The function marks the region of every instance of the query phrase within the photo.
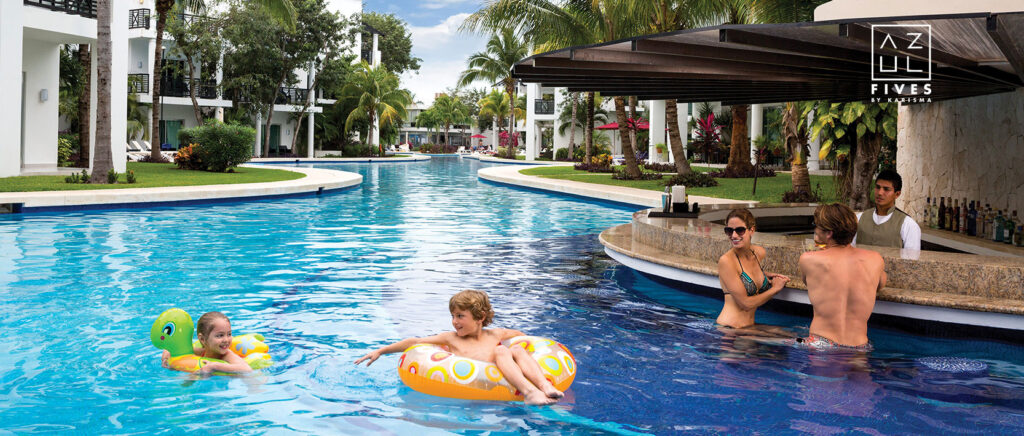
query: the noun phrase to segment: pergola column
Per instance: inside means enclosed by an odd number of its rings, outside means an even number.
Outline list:
[[[656,144],[666,144],[665,125],[665,119],[666,105],[665,100],[650,100],[651,113],[649,119],[649,148],[648,153],[650,162],[663,162],[662,157],[657,151]]]
[[[757,164],[757,148],[755,144],[755,140],[762,135],[763,125],[763,104],[752,104],[750,107],[750,122],[749,126],[750,146],[750,154],[751,164]]]
[[[315,158],[314,143],[314,119],[315,113],[311,112],[308,114],[307,135],[307,158]]]

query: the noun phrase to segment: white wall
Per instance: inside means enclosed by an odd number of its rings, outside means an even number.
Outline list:
[[[27,167],[40,166],[57,166],[58,113],[59,91],[59,45],[51,42],[26,39],[24,43],[23,68],[25,72],[24,131],[25,150],[23,166]],[[41,101],[40,93],[46,89],[47,101]]]
[[[0,81],[5,92],[0,92],[0,129],[3,133],[0,137],[0,177],[17,176],[20,172],[21,161],[22,125],[22,82],[23,34],[22,25],[24,5],[20,2],[10,1],[0,1],[0,60]]]
[[[903,179],[903,191],[896,205],[916,219],[920,219],[927,196],[950,196],[956,199],[980,200],[995,207],[1024,212],[1024,88],[1014,92],[929,103],[901,106],[899,111],[897,169]]]
[[[129,56],[128,72],[131,74],[149,74],[152,67],[151,62],[149,61],[151,53],[149,52],[150,48],[150,40],[146,39],[131,39],[129,42]]]

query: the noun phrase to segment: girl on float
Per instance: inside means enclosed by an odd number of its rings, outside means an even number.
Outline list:
[[[765,272],[762,266],[766,259],[766,251],[763,247],[752,245],[751,240],[756,228],[755,218],[747,208],[733,209],[726,218],[725,233],[732,245],[731,249],[719,258],[718,265],[720,282],[724,295],[724,305],[716,321],[718,325],[735,329],[746,328],[755,325],[755,313],[757,308],[764,304],[780,291],[790,279],[784,275]]]
[[[199,345],[194,348],[194,355],[201,357],[223,360],[225,362],[211,362],[204,365],[197,372],[202,375],[208,375],[214,372],[237,373],[248,372],[252,370],[249,364],[241,357],[231,350],[232,338],[231,325],[229,320],[222,312],[213,311],[203,314],[199,319],[196,327]],[[164,367],[168,367],[168,361],[171,353],[165,350],[162,357],[162,363]]]

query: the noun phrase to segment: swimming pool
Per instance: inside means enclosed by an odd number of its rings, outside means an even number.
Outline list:
[[[0,432],[179,433],[190,431],[261,433],[631,433],[1019,433],[1024,426],[1024,347],[984,341],[958,341],[871,330],[876,349],[867,359],[844,355],[818,355],[723,336],[709,326],[722,301],[665,287],[606,258],[596,233],[630,220],[628,208],[521,190],[478,181],[474,171],[489,164],[455,158],[436,158],[428,162],[324,165],[364,175],[361,188],[322,197],[141,210],[0,217],[0,332]],[[404,388],[394,371],[399,355],[385,356],[368,369],[350,363],[373,347],[402,338],[450,330],[447,298],[465,287],[488,291],[497,312],[495,325],[556,338],[574,351],[580,371],[564,402],[549,408],[527,408],[519,404],[438,399]],[[215,377],[197,381],[159,366],[159,351],[148,342],[149,327],[160,311],[179,306],[196,317],[206,310],[222,310],[232,319],[233,331],[265,333],[278,364],[261,375],[245,378]],[[958,374],[931,369],[921,358],[959,355],[988,365],[984,370]],[[758,320],[784,326],[807,326],[807,318],[763,312]]]

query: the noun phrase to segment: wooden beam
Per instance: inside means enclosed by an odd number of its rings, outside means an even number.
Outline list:
[[[817,74],[796,69],[778,67],[759,69],[744,67],[736,65],[716,65],[714,61],[703,60],[699,63],[690,64],[684,63],[673,64],[668,61],[654,61],[650,55],[642,55],[648,58],[646,63],[641,63],[641,59],[635,59],[636,62],[620,61],[600,61],[559,59],[542,57],[533,59],[534,67],[558,68],[580,70],[635,72],[637,76],[644,76],[653,72],[681,74],[696,74],[712,78],[718,76],[741,77],[752,80],[757,79],[768,79],[784,81],[798,81],[802,79],[833,76],[838,74]],[[635,53],[626,53],[635,56],[641,55]]]
[[[989,36],[1006,58],[1022,82],[1024,82],[1024,14],[995,14],[987,17],[986,30]]]
[[[634,47],[635,51],[665,55],[730,60],[741,60],[745,62],[760,63],[775,65],[784,65],[792,67],[809,68],[862,73],[867,70],[869,63],[838,59],[830,60],[817,57],[804,56],[797,53],[784,53],[697,44],[683,43],[648,39],[635,41]]]

